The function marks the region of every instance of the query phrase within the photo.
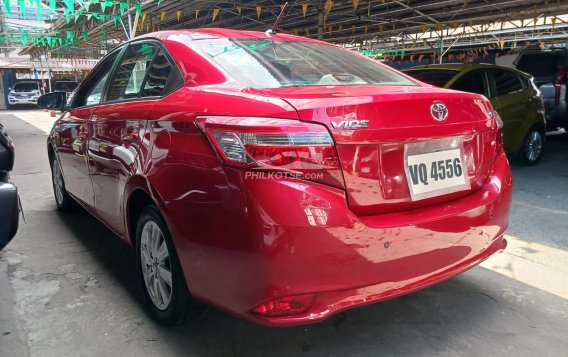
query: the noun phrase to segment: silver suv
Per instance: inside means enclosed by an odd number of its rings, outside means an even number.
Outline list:
[[[39,81],[19,81],[21,82],[16,82],[10,90],[8,96],[8,101],[10,106],[21,105],[31,105],[29,104],[37,105],[37,101],[41,93],[41,87]]]
[[[567,89],[568,81],[568,56],[565,50],[553,50],[529,49],[519,54],[520,55],[515,59],[514,64],[518,70],[531,74],[533,76],[534,82],[542,94],[548,131],[552,131],[562,127],[568,131],[568,93]]]

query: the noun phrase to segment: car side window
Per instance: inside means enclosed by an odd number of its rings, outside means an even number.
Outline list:
[[[529,89],[531,88],[530,79],[524,76],[519,74],[519,76],[518,76],[523,86],[523,89]]]
[[[112,80],[106,101],[114,101],[134,98],[138,98],[141,94],[142,87],[147,72],[154,56],[157,51],[157,47],[147,43],[137,43],[129,46],[126,50]]]
[[[478,70],[473,72],[467,73],[457,80],[450,88],[453,89],[462,91],[466,92],[475,93],[487,96],[487,93],[485,85],[484,74],[482,71]]]
[[[109,74],[108,70],[104,75],[103,77],[99,78],[97,82],[86,94],[86,100],[84,104],[85,105],[95,105],[100,103],[101,98],[103,90]]]
[[[168,80],[172,72],[172,67],[161,48],[156,54],[150,67],[148,73],[142,94],[143,97],[154,96],[160,96],[164,94]]]
[[[77,91],[71,97],[69,102],[74,101],[73,107],[78,107],[99,104],[110,72],[117,57],[120,52],[120,49],[115,51],[101,61],[94,70],[94,77],[90,79],[86,87],[79,87]]]
[[[494,70],[493,75],[495,83],[496,95],[497,97],[524,90],[521,82],[516,73],[510,71],[500,70]]]

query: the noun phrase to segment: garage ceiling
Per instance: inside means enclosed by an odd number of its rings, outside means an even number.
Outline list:
[[[535,30],[538,19],[550,28],[550,18],[554,29],[556,15],[568,14],[568,1],[500,0],[449,0],[445,1],[423,0],[291,0],[284,11],[285,16],[280,26],[281,31],[338,43],[367,43],[371,40],[384,45],[393,43],[393,39],[406,38],[410,41],[423,38],[426,33],[430,38],[443,37],[451,31],[455,34],[457,29],[479,25],[478,31],[484,32],[484,26],[494,25],[491,36],[496,38],[500,35],[499,26],[504,30],[512,24],[519,32]],[[114,21],[112,16],[120,13],[119,2],[114,1],[112,7],[106,7],[105,12],[112,18],[104,22],[83,16],[76,21],[66,22],[63,15],[54,24],[55,29],[88,31],[89,35],[85,45],[91,48],[119,43],[127,38],[128,13],[133,23],[138,18],[137,34],[166,29],[181,29],[207,27],[222,27],[246,30],[257,30],[264,31],[272,27],[285,1],[234,0],[158,1],[150,0],[141,3],[141,16],[133,16],[138,12],[132,7],[121,16],[124,26]],[[25,53],[33,53],[34,49],[28,48]],[[565,20],[559,18],[558,25]],[[523,19],[522,23],[512,22]]]

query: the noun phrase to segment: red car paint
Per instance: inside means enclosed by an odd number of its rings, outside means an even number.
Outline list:
[[[60,159],[68,190],[81,204],[130,245],[134,238],[131,196],[142,191],[158,206],[172,235],[190,292],[195,298],[252,321],[274,326],[286,326],[320,321],[339,311],[406,294],[439,282],[467,270],[506,246],[503,235],[507,226],[512,190],[512,177],[506,157],[499,146],[498,133],[490,104],[481,96],[422,86],[388,86],[372,85],[254,89],[233,82],[210,61],[190,48],[193,38],[269,38],[263,33],[210,29],[205,30],[161,32],[142,36],[162,41],[185,78],[183,87],[163,98],[126,101],[73,109],[63,115],[55,124],[48,141]],[[324,125],[333,137],[344,181],[340,187],[276,174],[268,179],[250,176],[251,170],[227,165],[196,122],[202,116],[279,118]],[[404,144],[461,135],[466,156],[471,159],[466,169],[471,189],[412,202],[404,170]],[[287,317],[262,316],[263,304],[282,297],[281,302],[296,296],[310,306]],[[444,123],[435,122],[430,116],[430,105],[437,100],[445,101],[450,115]],[[357,130],[335,129],[330,122],[370,120],[369,127]],[[314,42],[318,41],[278,34],[278,40]]]

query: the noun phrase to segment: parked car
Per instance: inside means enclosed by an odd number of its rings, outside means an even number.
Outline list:
[[[533,76],[536,85],[542,93],[546,114],[547,130],[552,131],[562,128],[568,130],[567,80],[568,68],[568,55],[565,50],[551,50],[530,49],[521,52],[514,62],[516,68]]]
[[[16,185],[11,181],[9,173],[13,168],[14,160],[14,148],[12,140],[8,136],[2,124],[0,122],[0,212],[0,251],[10,242],[17,232],[19,220],[19,204],[18,193]]]
[[[546,128],[544,109],[540,93],[533,83],[530,75],[511,69],[499,66],[486,64],[443,64],[441,65],[419,66],[408,69],[403,72],[426,83],[445,88],[481,94],[490,99],[492,105],[499,115],[503,122],[504,148],[506,152],[519,158],[520,162],[526,165],[536,165],[542,157]]]
[[[65,93],[48,93],[38,101],[42,107],[57,105],[66,112],[55,122],[47,143],[57,207],[63,211],[71,211],[78,202],[136,250],[138,275],[150,314],[162,324],[173,325],[197,314],[201,301],[250,320],[276,327],[318,322],[342,310],[399,296],[434,284],[467,270],[506,247],[505,233],[512,194],[512,175],[502,147],[500,122],[489,101],[482,96],[426,86],[384,65],[328,43],[289,35],[217,29],[154,32],[128,42],[106,55],[83,82],[67,105]]]
[[[39,81],[20,81],[15,83],[9,90],[8,96],[8,100],[9,106],[24,105],[36,105],[38,99],[41,94],[41,86]]]
[[[67,93],[71,93],[78,87],[79,83],[80,82],[68,80],[59,80],[55,82],[53,86],[52,91],[62,91]]]

